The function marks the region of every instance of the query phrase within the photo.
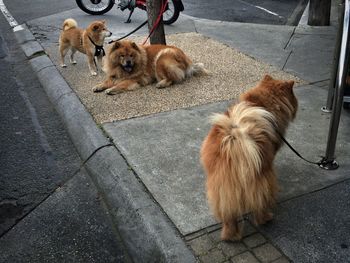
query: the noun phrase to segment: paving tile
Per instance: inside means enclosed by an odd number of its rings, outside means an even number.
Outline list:
[[[212,232],[208,235],[212,240],[214,243],[218,243],[221,242],[221,236],[220,238],[221,233],[221,229],[220,229],[218,230],[217,230],[213,232]]]
[[[236,263],[259,263],[259,262],[254,256],[251,252],[247,251],[248,252],[245,252],[236,256],[231,259],[231,262]]]
[[[250,235],[257,232],[256,228],[253,226],[252,225],[250,222],[246,221],[245,220],[243,232],[243,237]]]
[[[255,255],[260,261],[265,262],[270,262],[277,259],[281,257],[282,255],[275,247],[270,244],[267,244],[263,245],[254,249],[253,250],[253,251]]]
[[[214,249],[207,254],[200,257],[200,261],[203,263],[221,263],[227,261],[227,260],[224,254],[218,249]]]
[[[249,236],[243,239],[243,243],[245,243],[249,248],[253,248],[261,245],[265,243],[266,243],[266,239],[260,233],[256,233],[254,234]]]
[[[194,252],[197,256],[200,255],[205,254],[211,249],[215,247],[215,245],[212,241],[208,236],[207,234],[196,239],[189,241],[188,244],[190,245]]]
[[[241,253],[247,250],[247,247],[241,242],[221,242],[219,245],[219,247],[227,257],[232,257]]]
[[[284,256],[272,262],[273,263],[290,263],[291,261],[285,257]]]

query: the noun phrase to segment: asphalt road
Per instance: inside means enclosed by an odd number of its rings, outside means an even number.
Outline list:
[[[63,128],[59,118],[50,104],[45,94],[30,68],[27,61],[16,42],[6,21],[1,16],[0,45],[1,60],[0,67],[0,76],[1,90],[0,103],[1,107],[0,114],[1,123],[0,128],[1,135],[0,140],[0,172],[0,235],[4,234],[7,230],[44,200],[59,186],[72,177],[79,166],[80,160],[76,152]]]
[[[4,3],[9,11],[19,24],[25,23],[27,21],[37,18],[61,12],[72,9],[77,7],[75,0],[59,0],[61,1],[53,0],[35,0],[31,1],[15,0],[4,0]]]
[[[80,169],[81,160],[59,116],[50,102],[14,37],[12,30],[4,17],[0,13],[0,121],[0,252],[0,262],[129,262],[127,253],[96,187],[84,169]]]
[[[295,25],[298,21],[306,5],[307,0],[223,0],[219,1],[205,0],[182,0],[185,7],[184,14],[190,15],[196,17],[216,20],[254,23],[269,24],[282,24]],[[38,0],[27,2],[27,6],[22,0],[4,0],[6,7],[20,24],[32,19],[45,16],[75,8],[77,7],[75,1],[71,0],[63,0],[59,1],[53,0]],[[116,7],[109,12],[120,12]]]
[[[184,13],[196,17],[224,21],[245,22],[263,24],[277,24],[282,25],[284,24],[295,25],[298,21],[306,5],[307,1],[301,0],[224,0],[219,1],[203,0],[184,0],[185,9]]]

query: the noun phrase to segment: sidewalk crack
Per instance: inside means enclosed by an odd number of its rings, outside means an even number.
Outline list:
[[[291,41],[295,34],[296,28],[297,27],[294,27],[293,32],[291,34],[289,39],[283,49],[286,50],[286,48],[290,45]]]
[[[288,61],[290,57],[293,52],[294,51],[290,51],[286,59],[286,60],[281,69],[282,70],[284,71],[285,68],[287,63],[288,63]]]

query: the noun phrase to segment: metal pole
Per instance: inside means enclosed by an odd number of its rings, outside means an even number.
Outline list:
[[[333,105],[334,93],[336,85],[337,74],[338,70],[339,60],[343,30],[344,16],[344,2],[338,7],[339,13],[339,19],[337,35],[335,49],[334,51],[333,64],[330,82],[329,83],[327,102],[326,106],[322,107],[321,111],[328,113],[332,112]]]
[[[349,0],[345,0],[345,5],[343,30],[339,60],[337,77],[335,90],[334,94],[333,105],[334,107],[331,118],[330,123],[327,146],[325,157],[321,161],[320,167],[328,170],[337,169],[339,166],[335,159],[335,149],[340,118],[342,107],[344,92],[345,84],[349,61],[349,54],[348,50],[349,42],[349,18],[350,14],[349,5]]]

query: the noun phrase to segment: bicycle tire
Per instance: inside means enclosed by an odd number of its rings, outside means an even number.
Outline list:
[[[170,3],[174,8],[174,10],[172,14],[169,18],[165,18],[164,14],[163,16],[163,22],[165,25],[169,25],[173,23],[178,19],[180,12],[179,6],[173,1],[175,0],[169,0],[168,2],[168,6]],[[166,10],[165,13],[169,11],[170,10]]]
[[[84,4],[84,0],[76,0],[76,2],[79,8],[86,13],[92,15],[101,15],[106,13],[111,10],[114,5],[114,0],[106,0],[109,1],[105,4],[107,5],[102,6],[101,9],[96,9],[90,8]],[[92,2],[91,5],[94,5]]]

